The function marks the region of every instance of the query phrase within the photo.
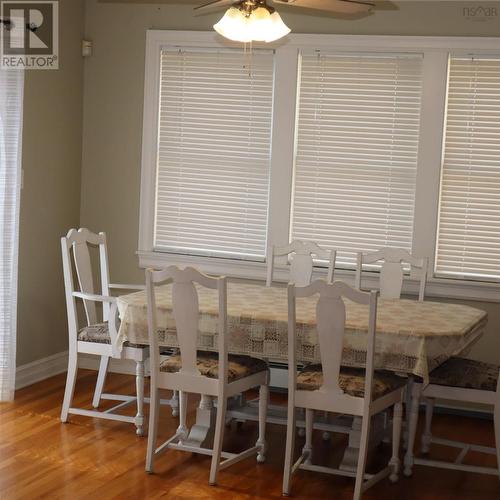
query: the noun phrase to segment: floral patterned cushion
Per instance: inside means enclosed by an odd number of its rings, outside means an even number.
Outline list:
[[[430,374],[430,383],[432,384],[462,388],[468,388],[495,392],[496,390],[500,367],[496,365],[458,357],[452,357],[435,369]]]
[[[267,363],[263,360],[243,355],[230,355],[228,357],[228,381],[232,382],[259,372],[268,370]],[[218,378],[218,353],[212,352],[202,352],[198,351],[197,358],[197,367],[202,375],[211,378]],[[178,372],[181,368],[181,356],[177,354],[171,356],[162,362],[160,366],[160,371],[172,373]]]
[[[79,341],[91,342],[105,344],[110,344],[111,342],[107,322],[90,325],[83,328],[78,331],[77,337]],[[125,342],[123,346],[130,347],[141,348],[146,346]]]
[[[339,386],[346,394],[356,397],[364,397],[365,371],[364,369],[341,367],[339,378]],[[407,378],[400,377],[391,372],[385,371],[376,371],[374,375],[372,396],[373,400],[377,399],[407,384]],[[322,368],[320,364],[306,366],[298,373],[297,382],[297,390],[319,390],[323,382]]]

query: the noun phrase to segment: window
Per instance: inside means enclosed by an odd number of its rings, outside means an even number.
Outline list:
[[[269,184],[271,131],[273,96],[273,51],[254,50],[251,57],[236,49],[164,48],[161,53],[161,72],[154,245],[155,250],[179,253],[263,260],[265,256],[267,231],[267,208]]]
[[[354,267],[356,251],[372,251],[383,246],[396,246],[412,252],[414,206],[422,81],[422,56],[407,54],[352,54],[315,51],[301,55],[292,226],[292,238],[316,241],[327,248],[338,248],[337,262],[345,266]]]
[[[494,280],[500,280],[500,59],[488,57],[450,57],[447,114],[441,188],[441,200],[436,263],[436,273],[440,276]]]
[[[500,278],[500,65],[500,42],[496,39],[477,38],[317,35],[294,34],[275,44],[255,44],[252,54],[212,33],[150,30],[147,34],[139,254],[140,266],[192,265],[211,273],[258,279],[265,278],[265,256],[270,245],[284,245],[293,239],[308,239],[338,251],[336,278],[352,281],[356,252],[387,246],[403,247],[418,257],[429,257],[429,295],[483,299],[497,298]],[[404,291],[411,293],[419,288],[409,276]],[[286,278],[286,271],[278,264],[276,278]],[[376,287],[379,279],[368,276],[366,285]],[[325,271],[318,262],[314,277],[322,277]]]

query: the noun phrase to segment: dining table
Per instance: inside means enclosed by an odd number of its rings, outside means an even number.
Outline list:
[[[431,371],[451,357],[464,353],[483,335],[487,320],[487,312],[470,306],[429,300],[393,299],[378,298],[375,355],[375,368],[388,370],[416,381],[411,392],[413,408],[419,396],[419,387],[427,385]],[[288,313],[287,290],[285,286],[268,286],[251,281],[228,281],[227,292],[228,349],[230,353],[250,355],[286,365],[287,361]],[[147,299],[143,291],[120,296],[117,300],[120,319],[116,348],[120,349],[126,341],[135,344],[148,344]],[[346,315],[342,362],[343,366],[364,367],[366,360],[368,317],[368,307],[345,299]],[[316,308],[317,298],[313,297],[297,299],[296,309],[297,333],[297,360],[303,364],[319,362],[321,357],[316,326]],[[218,292],[197,285],[199,305],[199,323],[198,350],[214,351],[218,349]],[[171,284],[165,284],[156,288],[158,341],[160,346],[175,349],[178,345],[172,309]],[[204,438],[211,423],[210,404],[203,398],[198,411],[194,434],[198,442]],[[345,456],[357,456],[357,432],[354,424],[349,436],[348,452]],[[410,446],[405,457],[405,474],[410,475],[413,462],[413,446]],[[345,468],[352,468],[353,464],[344,463]],[[414,435],[409,440],[413,445]]]

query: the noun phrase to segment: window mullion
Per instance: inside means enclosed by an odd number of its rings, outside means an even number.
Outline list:
[[[269,197],[267,246],[288,244],[289,234],[293,169],[297,87],[298,61],[298,52],[296,48],[284,47],[276,50],[275,61],[275,76],[272,135],[270,191]]]
[[[432,274],[434,263],[438,218],[440,181],[441,171],[444,124],[446,109],[446,100],[448,68],[448,51],[440,52],[425,52],[423,68],[423,83],[421,107],[420,134],[414,215],[413,252],[416,256],[429,257],[429,270]]]

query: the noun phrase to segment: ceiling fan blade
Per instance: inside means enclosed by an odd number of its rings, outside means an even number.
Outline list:
[[[273,3],[285,5],[334,13],[349,14],[354,14],[367,12],[376,5],[369,0],[363,1],[365,0],[273,0]]]
[[[200,12],[204,10],[206,10],[225,7],[230,6],[235,3],[237,3],[236,0],[212,0],[212,1],[194,8],[195,11]]]

